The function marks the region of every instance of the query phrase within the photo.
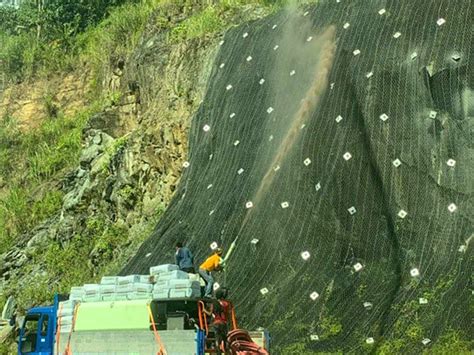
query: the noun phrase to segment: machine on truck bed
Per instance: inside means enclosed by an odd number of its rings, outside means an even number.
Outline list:
[[[122,299],[119,293],[105,295],[94,298],[86,294],[81,295],[82,301],[78,299],[62,302],[59,296],[55,297],[53,305],[46,307],[35,307],[28,311],[20,331],[18,346],[18,354],[40,355],[67,354],[120,354],[201,355],[222,352],[215,344],[215,337],[210,326],[210,320],[204,311],[210,299],[203,299],[195,293],[164,288],[164,281],[156,281],[153,293],[146,293],[147,297],[141,297],[136,293],[129,293],[128,298]],[[231,354],[238,354],[241,349],[247,350],[246,354],[268,354],[269,338],[266,331],[261,331],[248,333],[238,329],[234,306],[230,305],[229,331],[232,337],[226,353]],[[167,286],[183,284],[184,280],[168,280]],[[115,290],[126,287],[119,282],[114,286]],[[181,272],[172,271],[174,276],[185,277]],[[104,285],[97,285],[102,289],[110,289],[110,285]],[[137,289],[137,284],[127,286],[130,290]],[[166,272],[159,275],[158,280],[165,278]]]

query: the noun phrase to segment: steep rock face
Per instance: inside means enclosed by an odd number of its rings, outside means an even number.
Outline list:
[[[88,81],[88,73],[76,73],[54,77],[49,80],[40,80],[31,87],[29,82],[11,86],[0,92],[0,117],[12,116],[19,121],[20,128],[24,131],[37,127],[39,123],[48,116],[54,116],[59,108],[66,115],[72,115],[85,105],[87,101],[86,98],[89,88]]]
[[[369,352],[380,346],[389,352],[421,352],[424,346],[455,330],[467,330],[471,318],[469,276],[472,265],[472,176],[473,152],[472,139],[472,92],[474,85],[470,41],[472,33],[466,13],[473,13],[470,1],[437,1],[428,3],[423,11],[412,1],[374,2],[326,2],[298,14],[282,13],[228,32],[213,67],[209,88],[191,128],[189,164],[175,196],[157,228],[121,273],[146,272],[150,265],[172,260],[174,242],[185,239],[200,262],[208,255],[213,240],[227,248],[238,237],[236,250],[219,282],[229,287],[246,326],[270,328],[277,352],[288,353],[299,350]]]

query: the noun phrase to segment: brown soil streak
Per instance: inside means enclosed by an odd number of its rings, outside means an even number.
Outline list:
[[[292,119],[292,123],[278,150],[274,156],[270,165],[256,193],[253,201],[254,205],[258,205],[262,198],[268,190],[272,183],[275,175],[273,170],[277,163],[282,162],[292,148],[299,136],[301,131],[300,127],[309,119],[316,108],[328,85],[328,77],[332,67],[336,49],[335,38],[335,27],[331,26],[323,32],[320,38],[322,45],[321,56],[316,68],[313,82],[306,94],[298,111]],[[247,223],[251,215],[251,210],[249,210],[244,219],[238,234],[239,235]]]

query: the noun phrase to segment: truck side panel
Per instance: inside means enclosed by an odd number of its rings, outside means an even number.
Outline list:
[[[79,306],[77,310],[77,314],[75,322],[75,330],[79,331],[100,330],[116,330],[139,329],[149,329],[150,325],[148,309],[148,301],[139,300],[141,301],[121,301],[93,303],[84,303]]]
[[[93,353],[135,354],[155,354],[159,351],[159,347],[155,339],[153,331],[149,330],[114,330],[108,331],[102,330],[100,331],[77,331],[72,333],[69,343],[69,347],[73,355],[83,355]],[[168,354],[179,355],[191,355],[197,353],[197,334],[195,330],[175,330],[171,331],[159,331],[160,338],[165,347]],[[65,351],[68,340],[68,336],[61,336],[60,343],[61,354]]]

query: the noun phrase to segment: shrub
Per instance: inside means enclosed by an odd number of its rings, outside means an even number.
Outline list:
[[[472,354],[473,341],[468,338],[463,332],[451,329],[446,332],[446,335],[441,336],[431,349],[423,351],[423,354],[437,354],[441,355],[446,354],[456,354],[461,355],[466,354]]]
[[[16,186],[17,187],[12,187],[5,197],[0,200],[0,225],[3,226],[0,230],[0,254],[6,251],[13,244],[13,236],[23,232],[27,229],[27,224],[24,222],[30,220],[28,209],[29,203],[26,191]]]
[[[59,280],[58,289],[62,292],[67,292],[70,286],[83,284],[93,278],[93,273],[89,263],[89,254],[92,244],[92,240],[85,236],[76,235],[68,245],[64,246],[57,242],[50,244],[43,255],[38,255],[36,259],[42,259],[46,264],[46,270],[49,274],[49,278],[53,280],[55,279]]]
[[[26,66],[33,64],[34,60],[34,56],[36,53],[36,42],[33,36],[26,34],[24,35],[14,36],[0,35],[0,70],[7,75],[7,78],[16,81],[22,80],[26,72],[32,69]]]
[[[48,190],[42,198],[34,202],[32,206],[31,219],[35,221],[40,221],[44,220],[52,215],[61,208],[62,204],[63,193],[60,191]]]
[[[377,349],[376,353],[380,355],[385,355],[400,354],[404,352],[402,350],[406,347],[407,343],[400,339],[395,339],[397,340],[389,340],[383,341],[379,348]]]
[[[92,69],[96,86],[100,86],[108,68],[116,65],[119,59],[125,59],[128,55],[136,46],[148,20],[150,15],[162,1],[158,0],[146,0],[139,3],[128,3],[112,9],[108,17],[96,27],[91,27],[86,31],[78,35],[75,43],[76,51],[82,59],[88,63]]]
[[[0,119],[0,176],[3,176],[5,178],[12,172],[13,168],[12,149],[17,146],[20,142],[19,136],[20,132],[19,132],[17,120],[11,116],[6,115],[3,119]]]
[[[319,325],[323,333],[321,336],[321,339],[325,339],[334,336],[338,335],[342,330],[342,325],[335,316],[325,316],[321,321]]]
[[[39,128],[27,134],[24,140],[24,148],[27,153],[27,160],[29,171],[28,177],[36,181],[40,181],[51,177],[63,169],[71,167],[78,160],[82,144],[82,130],[88,119],[96,110],[88,110],[71,117],[65,117],[60,115],[56,118],[52,118],[45,120]]]

